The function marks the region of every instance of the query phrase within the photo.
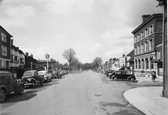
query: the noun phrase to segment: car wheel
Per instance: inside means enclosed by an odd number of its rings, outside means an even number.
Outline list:
[[[40,80],[40,85],[43,86],[43,80]]]
[[[135,79],[134,78],[130,78],[130,80],[132,83]]]
[[[23,94],[24,92],[24,85],[20,85],[19,92],[19,94]]]
[[[20,85],[18,91],[15,91],[15,94],[23,94],[24,90],[24,85]]]
[[[31,85],[33,89],[35,86],[35,81],[32,81],[32,85]]]
[[[0,92],[0,102],[4,101],[6,97],[6,93],[5,90],[1,89]]]
[[[118,80],[117,77],[114,77],[113,80],[116,81]]]

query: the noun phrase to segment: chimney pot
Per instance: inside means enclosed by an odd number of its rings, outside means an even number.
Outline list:
[[[142,21],[144,22],[152,15],[142,15]]]

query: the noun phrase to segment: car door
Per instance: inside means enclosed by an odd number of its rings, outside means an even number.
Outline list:
[[[127,79],[126,72],[127,71],[122,71],[122,79]]]
[[[9,93],[13,91],[14,89],[14,82],[15,82],[14,78],[11,73],[6,73],[5,76],[5,85],[7,89],[8,94]]]

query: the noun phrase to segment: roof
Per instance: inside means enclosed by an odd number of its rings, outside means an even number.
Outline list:
[[[134,56],[134,50],[133,50],[128,54],[126,55],[129,56],[131,57]]]
[[[152,15],[146,20],[141,24],[134,30],[131,32],[134,34],[148,23],[155,18],[159,16],[161,17],[162,16],[163,18],[163,14],[161,13],[157,13],[159,14],[154,14]]]
[[[8,71],[0,71],[0,73],[11,73]]]
[[[10,34],[0,25],[0,28],[4,31],[11,37],[14,37]]]
[[[24,71],[27,72],[33,72],[37,70],[27,70],[29,71]]]

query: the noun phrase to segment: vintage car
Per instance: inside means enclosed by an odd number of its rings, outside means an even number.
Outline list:
[[[110,76],[110,78],[116,81],[119,79],[125,79],[133,82],[137,79],[136,78],[134,74],[127,73],[127,71],[121,70],[116,70],[118,71],[114,71]]]
[[[47,70],[41,70],[43,71],[38,71],[38,75],[42,77],[43,77],[45,82],[48,82],[52,80],[52,74],[46,71]]]
[[[24,90],[24,84],[20,81],[22,80],[16,79],[15,79],[12,73],[7,71],[0,71],[0,102],[4,101],[6,97],[6,95],[11,94],[13,92],[17,94],[23,94]]]
[[[29,71],[25,71],[22,78],[22,81],[26,87],[29,86],[31,86],[33,89],[36,85],[40,84],[42,86],[43,85],[44,77],[40,75],[39,76],[37,70],[27,70]]]
[[[58,74],[58,70],[53,70],[52,73],[52,78],[58,79],[59,78]]]

